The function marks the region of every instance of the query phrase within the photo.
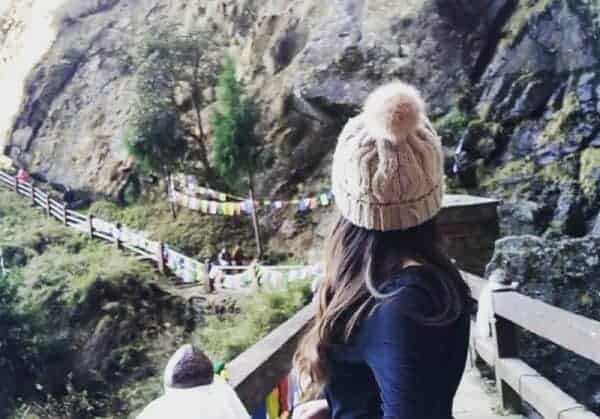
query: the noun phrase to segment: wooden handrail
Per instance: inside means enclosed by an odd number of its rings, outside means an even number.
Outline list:
[[[503,407],[519,411],[524,399],[546,418],[559,417],[573,419],[599,419],[596,415],[590,412],[536,371],[519,359],[517,334],[520,327],[600,365],[600,322],[567,311],[508,289],[495,292],[488,289],[492,294],[493,318],[491,322],[493,335],[489,337],[473,336],[473,346],[478,356],[494,369]],[[489,283],[477,276],[463,272],[463,276],[471,290],[472,298],[478,301]]]
[[[292,358],[300,338],[303,332],[314,317],[315,311],[315,306],[311,304],[302,309],[287,321],[278,327],[264,338],[233,360],[227,367],[229,374],[229,381],[244,404],[250,411],[257,407],[277,385],[282,377],[286,376],[291,369]]]
[[[502,292],[494,295],[494,307],[496,315],[506,319],[523,328],[537,335],[596,363],[600,365],[600,322],[556,307],[530,297],[525,296],[517,292]]]

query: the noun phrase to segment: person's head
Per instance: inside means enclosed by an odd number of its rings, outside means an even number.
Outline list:
[[[435,221],[441,208],[444,190],[443,155],[440,141],[425,113],[425,105],[418,90],[400,81],[380,87],[369,96],[362,113],[349,121],[340,136],[334,156],[332,175],[333,194],[341,216],[329,240],[329,249],[326,255],[326,273],[319,287],[316,297],[318,308],[314,323],[303,339],[295,357],[295,365],[304,379],[310,381],[304,396],[310,397],[316,394],[327,381],[329,345],[346,342],[363,318],[368,315],[378,302],[389,296],[384,284],[409,263],[426,265],[445,271],[447,279],[427,287],[435,291],[439,307],[432,307],[431,315],[407,314],[422,323],[432,326],[444,325],[456,320],[463,311],[468,291],[457,269],[443,252]]]
[[[191,344],[187,344],[180,347],[169,360],[164,373],[164,384],[166,389],[187,389],[212,384],[214,377],[214,371],[212,363],[208,357],[201,351],[195,348]]]

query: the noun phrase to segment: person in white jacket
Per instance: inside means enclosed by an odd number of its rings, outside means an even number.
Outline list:
[[[251,419],[248,413],[232,388],[224,381],[214,375],[212,363],[206,355],[189,344],[185,344],[170,359],[165,369],[164,380],[165,394],[148,405],[136,419]]]

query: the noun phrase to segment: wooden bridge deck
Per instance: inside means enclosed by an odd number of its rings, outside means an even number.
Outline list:
[[[471,366],[469,362],[456,398],[454,406],[454,413],[455,419],[493,419],[497,418],[510,419],[523,419],[522,415],[508,415],[504,412],[502,412],[501,405],[498,395],[493,387],[491,388],[480,378],[480,374],[476,368]]]

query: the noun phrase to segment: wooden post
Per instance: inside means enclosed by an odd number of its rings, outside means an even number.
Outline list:
[[[46,194],[45,201],[45,212],[47,217],[50,217],[51,213],[50,206],[50,194]]]
[[[260,278],[258,270],[258,261],[254,261],[249,267],[252,279],[252,284],[255,289],[259,289],[261,285],[260,280]]]
[[[493,338],[498,359],[499,358],[518,358],[518,329],[516,325],[510,321],[494,314],[492,321]],[[509,386],[496,370],[495,372],[498,391],[500,395],[502,407],[517,413],[522,411],[522,403],[521,396],[513,388]],[[496,282],[497,286],[495,292],[501,292],[510,288],[510,282],[502,275],[492,275],[490,281]]]
[[[15,176],[14,179],[14,189],[15,193],[18,193],[19,180],[18,176]]]
[[[63,220],[64,224],[68,226],[68,220],[67,216],[68,216],[67,210],[67,206],[66,203],[63,202],[62,204],[63,210]]]
[[[35,183],[32,179],[31,184],[31,192],[30,197],[32,202],[32,206],[36,207],[35,196]]]
[[[214,290],[214,285],[210,277],[210,272],[209,265],[210,264],[206,263],[202,266],[205,272],[205,282],[204,286],[205,288],[205,292],[211,294]]]
[[[121,238],[120,240],[121,232],[121,226],[122,225],[118,224],[116,226],[116,236],[115,234],[115,230],[113,230],[113,236],[115,239],[116,248],[121,249]]]
[[[92,238],[94,237],[93,218],[94,217],[92,214],[88,214],[87,218],[88,232],[89,236],[90,234],[90,238]]]
[[[164,250],[164,246],[163,242],[159,242],[158,250],[157,253],[157,257],[158,269],[161,274],[165,274],[165,263]]]
[[[254,199],[254,195],[253,186],[251,180],[249,191],[249,199],[251,203],[252,207],[252,219],[255,236],[257,251],[257,260],[261,260],[263,255],[262,236],[261,238],[260,226],[258,218],[257,210],[258,210],[256,203]]]

